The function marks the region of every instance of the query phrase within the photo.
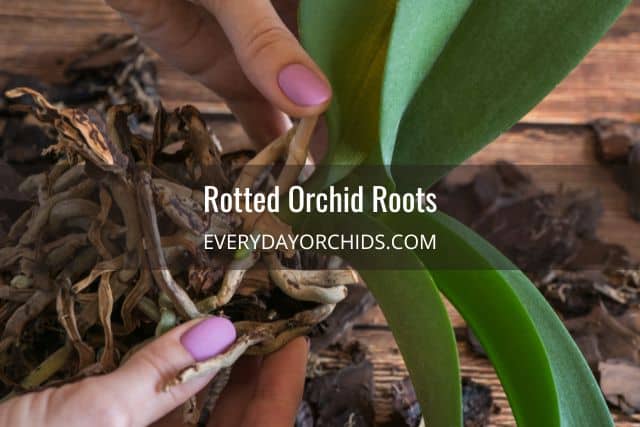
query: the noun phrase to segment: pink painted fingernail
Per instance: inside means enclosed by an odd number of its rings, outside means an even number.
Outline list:
[[[227,349],[236,340],[236,331],[232,322],[226,318],[220,317],[211,317],[198,323],[181,336],[180,340],[185,349],[191,354],[196,361],[202,361],[217,355]]]
[[[300,64],[289,64],[279,72],[278,79],[279,86],[288,98],[297,105],[305,107],[318,105],[327,101],[331,95],[331,90],[327,83],[314,72],[308,68]]]

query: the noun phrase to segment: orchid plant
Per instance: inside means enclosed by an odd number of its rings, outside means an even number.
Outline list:
[[[417,183],[402,168],[424,167],[418,185],[429,187],[445,169],[459,164],[518,121],[579,63],[630,1],[626,0],[494,0],[372,0],[365,3],[353,0],[303,0],[300,13],[300,32],[304,45],[331,80],[335,96],[327,116],[330,143],[324,166],[307,185],[323,188],[334,183],[361,180],[375,165],[384,170],[375,180],[391,187],[403,188]],[[558,317],[530,281],[486,241],[450,217],[441,213],[365,216],[358,219],[364,230],[407,233],[425,230],[438,234],[438,255],[425,251],[405,251],[405,262],[415,269],[383,270],[360,269],[361,274],[376,297],[390,325],[409,370],[428,425],[440,427],[462,425],[462,413],[459,364],[455,340],[440,291],[450,300],[473,330],[496,368],[519,426],[608,426],[613,424],[605,402],[590,369]],[[444,269],[441,257],[460,257],[474,268]],[[300,227],[313,227],[313,221],[306,221]]]

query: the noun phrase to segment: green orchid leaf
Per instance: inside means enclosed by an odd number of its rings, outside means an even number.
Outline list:
[[[555,313],[532,283],[490,244],[465,226],[445,215],[439,213],[434,215],[416,214],[402,214],[384,217],[383,221],[395,231],[401,233],[414,233],[418,230],[437,235],[437,251],[415,251],[430,272],[438,287],[460,312],[477,336],[493,363],[500,378],[519,426],[610,427],[613,423],[599,387],[581,353]]]
[[[416,174],[403,173],[401,165],[437,165],[456,166],[514,124],[531,109],[572,70],[606,31],[631,0],[480,0],[472,3],[414,96],[401,121],[394,153],[392,170],[400,187],[409,186]],[[441,171],[431,170],[421,177],[421,185],[430,185]]]
[[[327,75],[333,86],[334,96],[331,107],[327,114],[330,134],[329,151],[325,160],[326,164],[341,167],[322,169],[314,178],[314,185],[326,186],[344,177],[353,168],[368,159],[370,163],[390,165],[400,119],[419,85],[429,71],[472,0],[373,0],[363,7],[361,1],[345,0],[312,1],[306,0],[301,3],[299,19],[301,39],[305,47]]]
[[[400,119],[421,83],[428,74],[470,5],[472,0],[398,0],[395,17],[391,33],[383,82],[380,121],[380,152],[382,164],[387,167],[391,165]]]
[[[332,85],[334,95],[327,117],[329,132],[329,149],[323,162],[337,168],[321,168],[313,177],[310,186],[322,188],[339,180],[367,158],[372,149],[378,146],[378,131],[381,89],[388,41],[396,5],[396,0],[371,0],[366,2],[366,7],[361,1],[347,0],[303,0],[300,5],[299,14],[300,38],[306,49],[326,74]]]
[[[358,270],[379,304],[390,326],[406,364],[429,426],[438,427],[453,427],[462,425],[462,412],[460,378],[456,342],[447,312],[440,295],[431,277],[417,257],[410,251],[394,252],[392,262],[385,251],[353,251],[333,252],[341,256]],[[371,235],[392,233],[385,225],[366,215],[300,215],[296,216],[295,232],[352,235]],[[403,269],[372,269],[372,266],[397,264]]]

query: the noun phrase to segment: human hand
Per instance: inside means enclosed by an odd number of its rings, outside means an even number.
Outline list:
[[[186,0],[106,0],[108,4],[120,12],[142,39],[168,62],[187,73],[224,98],[230,108],[253,140],[260,144],[266,144],[290,128],[289,118],[282,112],[295,117],[301,117],[319,114],[327,108],[331,95],[329,83],[317,66],[300,45],[295,36],[298,0],[213,0],[190,1]]]
[[[119,368],[113,372],[102,376],[90,377],[78,382],[13,398],[0,405],[0,425],[20,427],[25,426],[73,427],[90,425],[94,427],[128,427],[145,426],[156,422],[157,426],[182,426],[180,405],[207,385],[216,373],[209,374],[163,391],[163,386],[181,370],[199,360],[208,358],[223,351],[236,337],[231,323],[216,317],[205,320],[195,320],[179,326],[144,346]],[[292,426],[303,390],[308,348],[308,342],[303,338],[298,338],[276,352],[263,358],[246,357],[238,361],[209,421],[209,427],[251,426]]]

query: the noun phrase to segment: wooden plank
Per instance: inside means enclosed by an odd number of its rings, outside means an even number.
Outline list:
[[[50,2],[42,0],[25,0],[18,2],[4,1],[0,10],[0,70],[34,75],[48,81],[59,81],[62,77],[62,72],[69,58],[86,49],[96,37],[103,33],[121,34],[132,32],[126,23],[110,8],[101,0],[67,0],[63,2]],[[189,103],[193,104],[207,113],[228,113],[228,110],[220,98],[184,74],[158,59],[159,93],[169,108]]]
[[[380,423],[387,421],[392,412],[391,399],[391,388],[394,383],[406,377],[408,373],[391,332],[387,330],[382,330],[378,327],[370,328],[371,324],[366,322],[373,320],[376,327],[384,323],[384,317],[377,306],[363,316],[364,322],[356,324],[356,328],[350,333],[349,339],[357,339],[365,345],[368,355],[374,366],[374,370],[376,421]],[[496,413],[492,413],[490,417],[490,426],[516,426],[507,398],[493,367],[488,359],[475,355],[465,342],[459,342],[458,347],[462,375],[470,378],[491,388],[492,396],[494,403],[499,409]],[[347,362],[339,352],[327,350],[320,353],[318,361],[329,367],[342,367]],[[640,416],[628,417],[618,414],[614,414],[617,427],[640,427]],[[447,304],[454,326],[464,325],[462,319],[449,304]],[[424,357],[430,357],[427,351]]]
[[[610,117],[633,121],[640,121],[640,21],[640,0],[634,0],[616,24],[576,70],[563,82],[537,107],[526,117],[524,121],[563,123],[584,123],[599,117]],[[0,13],[0,67],[8,71],[32,73],[49,78],[58,78],[66,57],[82,49],[101,32],[120,33],[130,31],[125,23],[100,0],[67,0],[63,2],[53,2],[42,0],[22,0],[18,2],[4,1]],[[162,63],[160,67],[160,91],[165,102],[170,106],[191,103],[207,112],[216,113],[227,112],[225,105],[220,99],[179,72]]]

